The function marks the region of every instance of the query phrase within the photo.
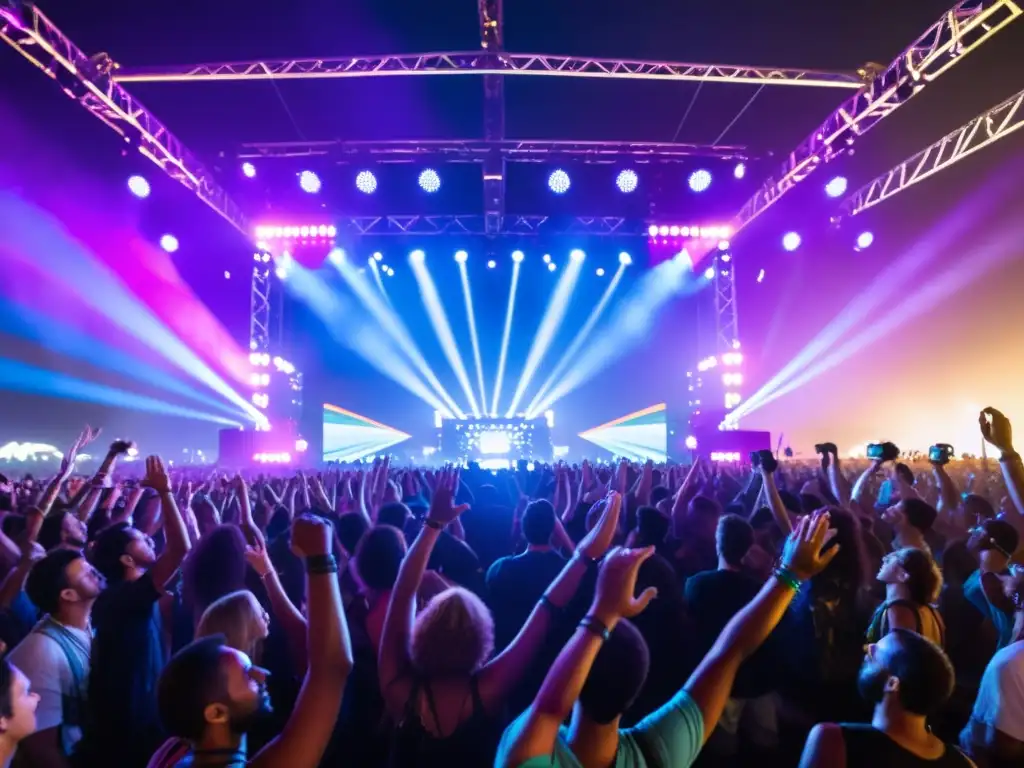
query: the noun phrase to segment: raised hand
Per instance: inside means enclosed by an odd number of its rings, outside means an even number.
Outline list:
[[[263,578],[273,570],[273,566],[262,535],[257,531],[255,531],[253,544],[246,546],[244,556],[249,566],[253,568],[257,575]]]
[[[604,560],[598,578],[592,612],[598,619],[607,624],[620,618],[631,618],[641,613],[657,595],[657,589],[653,587],[645,589],[638,598],[634,596],[639,568],[655,551],[654,546],[641,549],[615,548]]]
[[[622,495],[613,491],[607,497],[599,521],[578,544],[576,551],[588,559],[597,560],[604,556],[611,546],[617,531],[622,502]]]
[[[153,455],[146,458],[146,473],[141,483],[145,487],[149,487],[161,493],[170,493],[170,479],[160,457]]]
[[[291,548],[294,554],[301,558],[306,558],[319,555],[325,555],[331,553],[332,535],[332,526],[324,519],[309,515],[302,515],[295,518],[292,524],[291,533]]]
[[[820,510],[811,515],[800,518],[795,528],[785,542],[781,559],[782,565],[796,577],[802,581],[808,580],[825,569],[838,552],[839,546],[832,547],[825,553],[822,549],[835,534],[829,530],[829,512]]]
[[[458,474],[456,469],[448,468],[439,473],[432,496],[428,518],[445,526],[469,508],[469,504],[453,505],[452,498],[458,483]]]
[[[1001,451],[1006,453],[1013,452],[1012,439],[1012,430],[1010,421],[1004,414],[994,408],[988,407],[981,411],[979,415],[979,424],[983,438]]]

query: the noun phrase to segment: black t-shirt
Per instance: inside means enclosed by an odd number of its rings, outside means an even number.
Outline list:
[[[841,724],[845,746],[847,768],[967,768],[971,762],[955,747],[947,744],[945,753],[937,760],[929,760],[919,757],[898,744],[883,732],[867,724]]]
[[[161,743],[161,732],[156,707],[156,684],[166,661],[159,604],[160,594],[149,573],[138,579],[109,585],[96,601],[92,613],[95,636],[93,641],[88,689],[89,704],[82,746],[91,764],[133,766],[141,759],[146,759]]]
[[[729,621],[757,595],[761,587],[759,582],[745,573],[725,570],[699,572],[688,579],[685,585],[685,593],[688,609],[696,628],[698,653],[701,659],[712,647]],[[740,668],[733,691],[735,698],[752,698],[772,690],[774,674],[772,668],[773,644],[771,635],[764,645],[749,659]]]
[[[500,558],[491,565],[486,576],[488,597],[487,601],[495,620],[495,649],[500,650],[507,646],[522,627],[540,598],[565,565],[566,561],[557,551],[528,551],[520,555]]]

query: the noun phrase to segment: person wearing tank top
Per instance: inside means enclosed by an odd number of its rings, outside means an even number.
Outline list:
[[[886,600],[879,606],[871,620],[867,634],[867,643],[876,643],[893,628],[901,628],[915,631],[943,648],[945,643],[945,627],[941,616],[932,605],[937,601],[942,585],[941,571],[928,551],[911,547],[904,547],[885,556],[876,578],[886,586]]]
[[[929,731],[926,718],[941,709],[953,691],[954,673],[951,663],[937,644],[913,631],[894,627],[876,643],[869,646],[857,681],[861,696],[874,707],[871,723],[820,723],[810,731],[799,768],[966,768],[975,764],[954,746],[944,742]]]

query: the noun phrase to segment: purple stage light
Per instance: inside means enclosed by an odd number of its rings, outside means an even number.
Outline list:
[[[734,168],[734,178],[739,179],[744,179],[746,171],[746,167],[744,163],[741,162],[736,164]]]
[[[627,194],[636,191],[638,184],[638,175],[633,169],[624,169],[619,172],[616,179],[616,185],[620,191]]]
[[[440,189],[441,181],[437,172],[434,169],[428,168],[421,171],[418,178],[418,182],[421,189],[428,193],[435,193]]]
[[[765,271],[762,267],[759,271],[756,281],[759,284],[763,282],[765,275]]]
[[[137,175],[133,175],[128,180],[128,187],[132,194],[139,198],[147,198],[151,192],[151,188],[149,183],[144,177]]]
[[[310,194],[315,194],[320,191],[322,184],[320,179],[317,174],[311,171],[306,170],[299,173],[299,183],[302,190]]]
[[[716,273],[714,267],[709,267],[705,270],[704,275],[705,279],[710,280],[714,278]]]
[[[248,162],[244,162],[241,167],[243,175],[247,178],[254,178],[256,175],[256,168],[252,163]]]
[[[782,239],[783,248],[787,251],[793,252],[800,247],[802,240],[801,236],[795,232],[787,232]]]
[[[566,193],[569,189],[571,185],[571,181],[569,175],[563,169],[555,169],[549,176],[548,181],[548,185],[551,191],[560,195]]]
[[[168,253],[175,253],[179,247],[179,243],[176,237],[169,234],[165,234],[160,239],[160,247]]]
[[[848,182],[846,178],[842,176],[837,176],[830,180],[825,187],[826,194],[830,197],[835,198],[843,195],[846,191],[848,186]]]
[[[358,173],[355,180],[356,188],[361,192],[365,194],[371,194],[377,190],[377,180],[374,174],[368,170],[363,170]]]
[[[710,172],[704,169],[700,169],[693,172],[689,177],[688,183],[691,190],[696,193],[700,193],[706,191],[712,183],[712,177]]]
[[[864,231],[857,237],[856,244],[857,250],[862,250],[868,248],[873,244],[874,238],[873,232],[868,231]]]

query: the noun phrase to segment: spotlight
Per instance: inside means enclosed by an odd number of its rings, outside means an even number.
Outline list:
[[[556,270],[557,266],[554,262],[550,262],[549,264],[548,262],[548,270],[552,272]]]
[[[765,271],[764,269],[760,269],[757,277],[756,282],[760,284],[761,283],[763,282],[765,275]]]
[[[738,162],[734,168],[733,174],[735,179],[744,179],[746,171],[746,165],[742,162]]]
[[[596,273],[597,277],[603,277],[605,274],[605,270],[602,268],[597,268]]]
[[[571,185],[571,181],[569,175],[563,169],[555,169],[549,176],[548,181],[548,185],[551,191],[560,195],[566,193],[569,189]]]
[[[365,194],[371,194],[377,190],[377,180],[374,174],[368,170],[363,170],[358,173],[355,180],[356,188],[361,192]]]
[[[619,263],[626,266],[631,265],[632,261],[631,255],[625,252],[621,252],[619,255]]]
[[[705,270],[704,275],[705,279],[710,280],[714,278],[716,273],[714,267],[709,267]]]
[[[299,173],[299,184],[303,191],[311,194],[315,194],[319,192],[322,186],[321,181],[317,174],[311,171],[306,170]]]
[[[168,253],[175,253],[179,247],[179,243],[176,237],[169,234],[165,234],[160,239],[160,247]]]
[[[512,258],[513,262],[517,263],[521,263],[524,259],[524,255],[522,251],[517,250],[512,253]]]
[[[550,254],[544,254],[542,258],[543,262],[546,264],[550,264],[551,262],[551,258]]]
[[[383,257],[382,253],[378,252],[373,252],[372,257],[375,261],[380,262],[382,261]]]
[[[789,232],[784,235],[782,242],[783,248],[787,251],[794,251],[800,247],[802,240],[801,236],[795,232]]]
[[[418,178],[418,182],[421,189],[428,193],[435,193],[440,189],[441,183],[438,173],[434,169],[428,168],[421,171]]]
[[[691,190],[696,193],[700,193],[706,191],[712,183],[712,177],[710,172],[704,169],[700,169],[693,172],[689,177],[688,183]]]
[[[497,265],[495,260],[492,259],[487,261],[487,267],[490,269],[495,269]]]
[[[144,177],[137,175],[133,175],[128,180],[128,187],[132,194],[139,198],[147,198],[151,192],[151,188],[149,183]]]
[[[570,252],[570,257],[573,262],[582,262],[585,257],[585,253],[581,250],[575,249]]]
[[[616,179],[616,185],[621,192],[626,194],[634,192],[637,188],[638,184],[638,176],[634,170],[630,169],[624,169],[619,172]]]
[[[869,231],[865,231],[858,235],[856,242],[856,250],[862,250],[868,248],[873,244],[874,237],[873,233]]]
[[[830,197],[835,198],[844,194],[847,190],[848,182],[846,178],[842,176],[837,176],[832,179],[826,184],[825,189],[826,194]]]
[[[231,278],[231,273],[228,271],[224,271],[224,279],[226,279],[226,280]]]
[[[465,250],[461,250],[456,252],[455,257],[456,262],[461,264],[466,262],[468,258],[468,254]]]
[[[339,265],[343,263],[345,259],[345,253],[340,249],[336,248],[329,251],[328,258],[332,264]]]
[[[252,163],[248,162],[244,162],[241,167],[243,175],[247,178],[254,178],[256,175],[256,168]]]
[[[650,237],[655,237],[658,235],[659,229],[657,225],[651,224],[648,228],[648,233]]]
[[[690,435],[686,437],[684,443],[687,449],[692,450],[696,450],[697,446],[697,440],[695,436]]]
[[[413,263],[419,263],[421,264],[425,262],[425,251],[417,249],[410,253],[410,258]]]
[[[718,249],[721,251],[727,251],[730,247],[729,241],[725,240],[721,240],[718,244]]]

